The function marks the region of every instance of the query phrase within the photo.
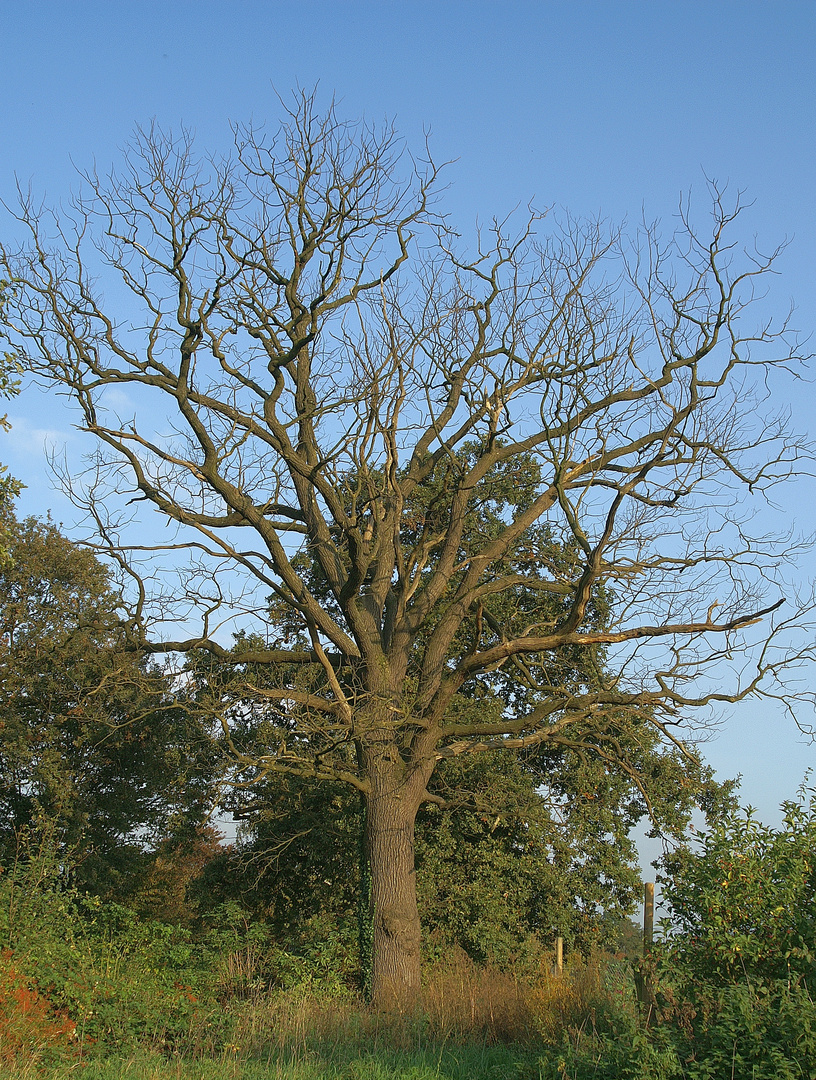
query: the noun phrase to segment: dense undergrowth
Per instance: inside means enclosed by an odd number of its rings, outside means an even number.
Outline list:
[[[565,978],[556,979],[546,966],[508,971],[474,962],[458,949],[428,964],[421,1010],[380,1012],[367,1008],[354,987],[356,972],[354,942],[326,929],[304,946],[285,949],[273,941],[264,924],[247,920],[237,904],[224,904],[201,930],[142,919],[126,907],[81,896],[62,882],[58,863],[33,860],[4,872],[0,880],[0,929],[7,947],[0,962],[0,1065],[8,1076],[146,1077],[307,1077],[538,1076],[545,1045],[558,1045],[567,1032],[593,1029],[607,1012],[635,1012],[627,962],[573,957]]]
[[[350,932],[313,924],[309,936],[284,948],[262,922],[250,920],[236,903],[223,904],[198,928],[144,919],[127,907],[83,896],[66,886],[58,860],[29,858],[0,875],[0,1074],[27,1079],[80,1075],[91,1080],[138,1080],[247,1080],[259,1076],[296,1080],[338,1080],[509,1077],[555,1080],[787,1080],[816,1076],[816,801],[787,804],[781,830],[764,828],[749,814],[736,814],[667,862],[663,896],[673,920],[647,962],[629,962],[608,953],[571,957],[562,978],[553,976],[545,952],[537,966],[478,964],[460,950],[437,951],[427,967],[421,1009],[380,1013],[366,1007],[355,989],[356,947]],[[637,1004],[633,991],[636,968],[644,980],[646,1003]]]

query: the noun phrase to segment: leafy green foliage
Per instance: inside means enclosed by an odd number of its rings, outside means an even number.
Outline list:
[[[3,517],[10,556],[0,570],[0,851],[6,860],[13,858],[20,837],[35,824],[51,823],[86,888],[106,891],[140,866],[144,845],[165,833],[179,818],[200,814],[207,786],[185,771],[200,730],[175,702],[167,678],[141,661],[119,627],[119,599],[106,569],[89,553],[65,538],[54,524],[31,518],[18,522],[8,509]]]
[[[132,908],[82,893],[69,883],[53,830],[29,839],[24,859],[0,871],[0,954],[10,957],[25,982],[40,991],[55,1014],[70,1019],[86,1048],[98,1053],[125,1045],[161,1045],[167,1050],[181,1050],[192,1040],[203,1041],[211,1050],[224,1042],[234,1018],[226,1015],[224,1005],[260,1000],[274,989],[305,993],[318,986],[324,999],[348,994],[350,942],[327,923],[307,947],[277,942],[264,921],[247,919],[247,912],[234,902],[219,905],[197,929],[141,918]]]
[[[561,1046],[548,1051],[541,1062],[540,1080],[680,1080],[691,1075],[684,1070],[670,1033],[660,1030],[646,1031],[632,1014],[621,1013],[606,1031],[578,1030],[566,1037]]]
[[[783,823],[778,830],[759,823],[751,812],[734,810],[696,840],[665,860],[664,903],[670,911],[665,936],[656,950],[654,978],[659,1008],[667,1023],[674,1025],[680,1050],[690,1062],[686,1075],[702,1079],[725,1075],[766,1080],[813,1075],[816,1065],[816,898],[816,793],[803,788],[797,801],[783,803]]]
[[[598,784],[604,782],[603,770],[596,767],[589,792],[588,769],[562,755],[549,778],[540,770],[541,759],[523,760],[495,752],[445,762],[435,777],[432,790],[450,799],[448,810],[427,804],[417,822],[418,889],[427,924],[443,951],[456,944],[477,961],[508,965],[531,953],[533,957],[560,934],[570,947],[586,950],[604,942],[609,915],[630,910],[640,884],[635,854],[629,838],[627,816],[623,806],[600,817]]]
[[[641,886],[637,852],[629,833],[648,812],[641,789],[626,772],[612,767],[601,756],[566,748],[512,756],[500,751],[443,761],[429,789],[447,800],[447,810],[428,804],[420,813],[417,824],[419,888],[429,926],[440,932],[445,945],[458,944],[476,959],[507,963],[533,934],[545,945],[562,935],[568,948],[608,947],[615,942],[617,920],[635,907]],[[618,734],[649,795],[654,826],[671,835],[680,836],[695,803],[718,803],[725,795],[708,770],[661,746],[658,736],[648,725],[629,723]]]
[[[802,790],[800,801],[784,803],[782,826],[776,830],[757,821],[751,810],[734,812],[700,836],[695,846],[686,846],[665,860],[664,902],[670,913],[671,930],[662,944],[667,965],[683,971],[690,982],[709,987],[767,984],[775,980],[798,981],[816,993],[816,793]]]
[[[65,882],[65,870],[55,849],[53,835],[46,834],[32,841],[26,858],[0,875],[0,934],[17,967],[59,1011],[73,1019],[79,1038],[92,1044],[115,1044],[166,1028],[183,1027],[191,1001],[173,987],[181,966],[186,970],[192,961],[192,947],[179,950],[176,932],[153,923],[138,927],[133,913],[117,905],[105,905],[95,897],[84,897]]]

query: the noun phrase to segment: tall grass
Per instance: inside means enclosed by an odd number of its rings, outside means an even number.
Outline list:
[[[280,1058],[271,1053],[262,1059],[248,1059],[226,1053],[218,1057],[199,1061],[171,1060],[143,1052],[86,1062],[80,1070],[68,1064],[56,1065],[46,1075],[31,1068],[2,1073],[4,1080],[49,1080],[75,1080],[79,1075],[84,1080],[539,1080],[540,1070],[538,1056],[532,1049],[508,1047],[456,1047],[450,1046],[417,1051],[381,1050],[351,1057],[338,1054],[333,1058],[316,1055],[296,1060]]]
[[[537,1077],[541,1048],[577,1031],[594,1031],[599,1019],[620,1006],[605,985],[606,959],[572,960],[563,977],[556,978],[546,968],[532,977],[474,963],[459,951],[428,969],[421,1007],[375,1011],[366,1007],[354,992],[330,993],[313,984],[205,1002],[190,1012],[186,1029],[180,1033],[177,1023],[118,1047],[82,1045],[77,1035],[69,1033],[59,1046],[30,1043],[8,1058],[4,1076],[30,1080],[81,1074],[85,1080],[170,1080],[249,1080],[263,1076],[288,1080],[433,1078]],[[239,987],[247,985],[240,957],[224,957],[224,978],[216,984],[223,996],[231,974]],[[0,1026],[0,1048],[5,1034]]]

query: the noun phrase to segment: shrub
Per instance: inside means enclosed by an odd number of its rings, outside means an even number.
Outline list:
[[[684,1070],[670,1031],[646,1031],[632,1015],[620,1014],[607,1032],[584,1028],[569,1033],[554,1051],[549,1052],[540,1063],[540,1080],[681,1080],[690,1077]]]
[[[676,1048],[684,1061],[685,1075],[700,1080],[722,1076],[772,1078],[811,1076],[816,1072],[816,1007],[811,999],[816,988],[816,792],[801,789],[798,801],[783,804],[783,825],[777,830],[760,824],[751,810],[731,812],[716,826],[664,861],[663,900],[670,917],[653,955],[653,975],[659,1017],[674,1027]]]
[[[783,804],[784,822],[778,831],[758,823],[751,810],[731,814],[715,828],[700,836],[695,848],[687,847],[665,860],[663,900],[671,915],[661,952],[668,966],[678,969],[688,980],[714,988],[742,983],[762,985],[777,979],[803,981],[816,990],[816,793],[810,792],[806,803],[804,790],[799,801]]]
[[[75,1028],[78,1045],[85,1049],[90,1045],[120,1044],[139,1039],[179,1038],[197,1005],[197,996],[187,985],[197,952],[186,930],[155,923],[141,923],[129,909],[82,896],[66,883],[63,863],[57,852],[44,841],[28,849],[14,867],[0,872],[0,944],[13,967],[14,979],[32,995],[31,999],[11,990],[4,1001],[9,1025],[25,1024],[27,1015],[41,1014],[44,1023],[49,1015]]]

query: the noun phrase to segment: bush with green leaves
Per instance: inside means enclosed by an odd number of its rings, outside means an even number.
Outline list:
[[[702,994],[697,997],[698,1014],[686,1003],[687,1015],[664,1016],[662,1021],[648,1027],[623,1013],[615,1018],[605,1031],[583,1030],[570,1032],[561,1045],[546,1051],[541,1063],[541,1080],[747,1080],[804,1080],[816,1075],[816,1009],[804,987],[777,984],[752,989],[745,985],[724,988],[705,1002]]]
[[[647,1030],[631,1015],[621,1013],[607,1031],[581,1029],[568,1034],[560,1046],[547,1049],[540,1063],[540,1080],[683,1080],[690,1075],[684,1071],[672,1031]]]
[[[664,965],[680,972],[691,983],[713,989],[739,984],[759,986],[778,980],[805,985],[812,992],[816,991],[816,791],[801,790],[799,801],[783,803],[783,825],[777,830],[761,824],[750,809],[730,814],[707,832],[699,836],[696,844],[681,849],[664,860],[663,901],[669,913],[669,925],[661,949]]]
[[[798,800],[783,804],[783,822],[778,829],[761,824],[751,809],[730,808],[707,830],[663,860],[663,903],[669,913],[649,961],[648,976],[657,1003],[644,1023],[622,1013],[606,1029],[573,1031],[560,1048],[548,1052],[541,1064],[541,1076],[561,1080],[800,1080],[816,1073],[816,791],[801,788]]]
[[[74,1020],[78,1039],[86,1046],[120,1045],[144,1039],[173,1041],[182,1038],[200,1004],[199,992],[189,982],[200,982],[207,959],[191,940],[188,930],[152,922],[140,922],[130,909],[80,894],[67,880],[66,868],[44,842],[39,849],[0,873],[0,943],[21,974],[45,997],[55,1011]]]
[[[732,812],[691,844],[664,859],[663,901],[669,913],[662,940],[654,951],[654,976],[659,1012],[676,1028],[686,1076],[703,1078],[725,1076],[759,1078],[800,1077],[816,1074],[816,827],[816,791],[801,788],[798,800],[783,804],[783,822],[777,830],[760,823],[751,809]]]

